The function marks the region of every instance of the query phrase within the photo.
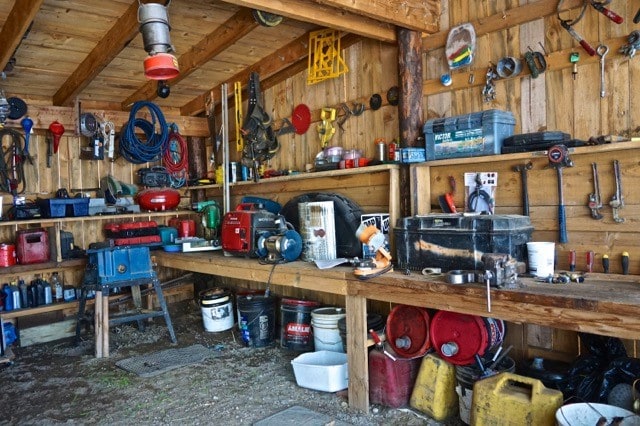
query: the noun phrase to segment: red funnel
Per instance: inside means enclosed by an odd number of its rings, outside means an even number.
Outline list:
[[[63,125],[56,120],[50,124],[49,129],[53,136],[53,148],[54,153],[57,153],[61,136],[64,134],[65,129]]]

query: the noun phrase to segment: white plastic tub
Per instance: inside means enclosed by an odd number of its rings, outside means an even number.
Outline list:
[[[623,419],[621,426],[635,426],[640,425],[640,416],[636,415],[628,410],[612,405],[596,403],[575,403],[560,407],[556,412],[556,420],[558,425],[563,426],[571,426],[596,425],[601,417],[606,418],[606,425],[611,424],[614,417],[622,417]]]
[[[311,389],[328,392],[335,392],[348,388],[347,354],[324,350],[322,351],[303,353],[291,361],[298,386]]]

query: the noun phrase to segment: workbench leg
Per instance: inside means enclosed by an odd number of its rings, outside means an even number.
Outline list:
[[[102,325],[103,327],[102,316],[102,291],[95,291],[94,318],[94,323],[95,345],[95,358],[102,358],[103,354],[103,343],[102,338],[103,332]]]
[[[109,292],[107,292],[106,296],[103,296],[102,301],[102,324],[103,322],[102,331],[102,337],[103,357],[107,358],[110,356],[109,351],[109,335],[110,331],[109,320]]]
[[[347,295],[345,300],[347,316],[346,315],[347,341],[348,365],[348,391],[349,405],[353,408],[363,411],[368,414],[369,406],[368,358],[367,335],[368,337],[366,298],[361,296]]]

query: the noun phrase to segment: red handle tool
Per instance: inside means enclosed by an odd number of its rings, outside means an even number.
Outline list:
[[[616,13],[609,9],[605,7],[603,3],[592,1],[591,4],[597,11],[601,13],[616,24],[620,24],[623,22],[623,18]]]
[[[569,270],[572,272],[574,272],[576,268],[576,251],[574,250],[570,250],[569,255]]]

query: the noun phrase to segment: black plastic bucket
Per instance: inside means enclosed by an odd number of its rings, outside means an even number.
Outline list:
[[[384,333],[386,322],[386,318],[379,314],[375,313],[367,313],[367,330],[373,329],[379,336]],[[338,321],[338,327],[340,336],[342,340],[345,351],[346,353],[347,347],[347,334],[346,317],[342,318]],[[370,333],[367,333],[367,338],[373,338]]]
[[[239,315],[238,323],[240,328],[243,341],[247,347],[265,347],[274,343],[275,339],[275,330],[276,326],[275,315],[276,298],[274,296],[258,295],[248,295],[246,296],[238,296],[237,300],[237,304]]]
[[[281,310],[281,319],[280,342],[282,348],[297,351],[314,351],[314,342],[311,321],[311,312],[316,308],[320,306],[320,303],[315,301],[284,298],[281,301],[280,312]]]

